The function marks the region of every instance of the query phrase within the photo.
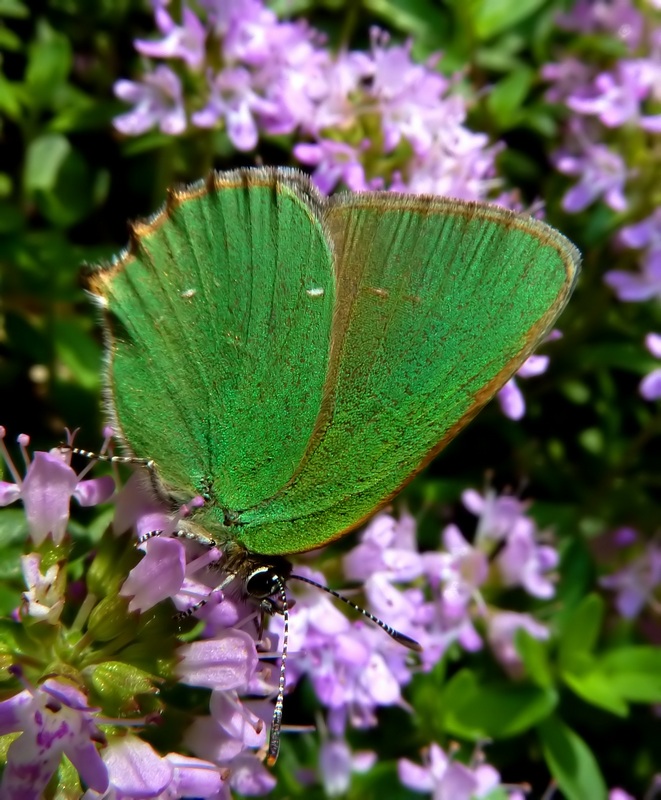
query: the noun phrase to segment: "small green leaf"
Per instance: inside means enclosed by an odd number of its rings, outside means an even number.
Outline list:
[[[22,109],[23,92],[21,85],[8,80],[0,73],[0,112],[4,114],[11,119],[16,120],[20,118]]]
[[[10,29],[0,25],[0,49],[16,52],[22,49],[22,39]]]
[[[597,594],[588,595],[566,618],[560,635],[559,658],[560,667],[564,671],[576,671],[572,665],[582,657],[590,654],[594,647],[601,630],[604,610],[604,602]]]
[[[527,676],[538,686],[544,688],[549,688],[554,684],[548,657],[548,649],[546,644],[528,633],[525,629],[521,628],[517,632],[515,638],[516,648],[523,661]]]
[[[589,703],[619,716],[625,717],[628,712],[628,706],[618,688],[598,666],[594,665],[591,669],[579,672],[563,672],[562,676],[565,683],[579,696]]]
[[[539,9],[547,0],[470,0],[470,5],[475,33],[479,39],[485,40],[507,31]]]
[[[72,66],[72,54],[70,44],[66,36],[57,32],[44,20],[40,20],[37,26],[37,35],[34,41],[30,43],[25,79],[33,104],[37,104],[47,108],[51,107],[57,90],[65,83]]]
[[[0,16],[3,16],[24,19],[29,17],[30,13],[29,8],[19,0],[0,0]]]
[[[49,789],[53,789],[53,794],[49,794],[44,796],[52,796],[54,800],[69,800],[74,797],[82,797],[84,792],[81,786],[79,774],[77,769],[67,758],[63,758],[60,763],[57,770],[50,783]]]
[[[35,192],[41,191],[46,193],[54,191],[57,181],[59,172],[66,159],[72,151],[71,145],[66,137],[56,134],[46,134],[32,141],[27,152],[24,180],[26,191]]]
[[[87,627],[90,634],[97,642],[108,642],[119,636],[137,628],[136,615],[128,612],[129,599],[118,595],[111,595],[100,600],[90,614]]]
[[[87,215],[92,209],[92,178],[87,164],[80,152],[73,149],[68,139],[60,134],[45,134],[34,140],[28,147],[24,173],[25,189],[32,194],[42,214],[55,224],[66,226],[74,224]]]
[[[586,743],[572,730],[556,717],[550,717],[541,724],[538,729],[546,762],[560,789],[569,800],[606,800],[607,788],[594,755]]]
[[[429,37],[431,31],[437,31],[444,27],[446,18],[441,12],[437,3],[432,0],[364,0],[365,9],[379,16],[387,22],[389,26],[411,35],[422,38]]]
[[[92,669],[91,674],[91,683],[93,688],[102,700],[104,709],[109,709],[116,714],[133,710],[138,707],[136,695],[154,694],[158,692],[153,676],[141,670],[134,665],[120,662],[107,661]]]
[[[61,362],[67,367],[75,378],[76,383],[86,389],[97,390],[99,386],[99,376],[101,361],[101,352],[98,343],[85,331],[81,329],[80,321],[72,319],[60,319],[55,322],[53,328],[56,353]]]
[[[655,647],[647,646],[631,646],[612,650],[603,657],[600,665],[606,678],[613,687],[622,697],[631,702],[654,703],[661,703],[661,650]]]
[[[521,109],[535,79],[535,74],[533,70],[527,67],[520,67],[498,82],[492,89],[487,98],[487,105],[499,128],[506,129],[514,127],[518,122],[521,116]]]
[[[445,687],[441,704],[442,724],[445,731],[474,741],[486,738],[502,739],[516,735],[532,727],[548,716],[557,705],[557,695],[553,690],[502,680],[483,682],[471,670],[464,669],[455,675]]]

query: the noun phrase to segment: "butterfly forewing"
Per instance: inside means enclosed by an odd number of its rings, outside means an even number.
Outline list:
[[[319,413],[328,365],[334,301],[334,281],[331,252],[308,184],[298,173],[255,170],[213,175],[210,185],[201,184],[173,194],[166,209],[149,222],[137,224],[134,244],[115,264],[95,272],[89,280],[91,290],[102,298],[109,334],[108,399],[115,428],[134,455],[154,459],[159,477],[178,496],[208,495],[209,522],[223,518],[222,510],[247,508],[277,493],[288,481],[304,456]]]

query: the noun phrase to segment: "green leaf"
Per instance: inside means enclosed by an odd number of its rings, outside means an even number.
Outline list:
[[[401,784],[397,775],[397,765],[393,762],[379,762],[366,773],[357,772],[352,775],[350,788],[346,800],[382,800],[386,798],[394,800],[415,800],[421,796]]]
[[[25,189],[32,194],[42,214],[57,225],[68,226],[77,222],[88,214],[92,207],[92,180],[88,166],[80,152],[73,149],[68,139],[60,134],[45,134],[34,140],[28,147],[24,173]]]
[[[55,134],[46,134],[32,141],[28,149],[24,177],[25,189],[30,192],[42,191],[46,193],[54,191],[57,181],[59,172],[63,164],[72,151],[71,145],[66,137]]]
[[[619,716],[625,717],[628,712],[628,706],[618,688],[595,662],[591,662],[591,667],[582,671],[562,673],[563,680],[575,693],[589,703]]]
[[[600,596],[593,594],[586,596],[566,619],[560,634],[559,657],[559,663],[562,670],[573,671],[572,665],[593,650],[602,627],[604,608],[604,602]]]
[[[10,29],[0,25],[0,49],[8,50],[16,52],[22,49],[22,41],[20,37]]]
[[[484,40],[498,35],[511,28],[535,12],[544,4],[546,0],[469,0],[470,8],[473,20],[474,31],[478,38]]]
[[[521,109],[535,79],[535,72],[527,67],[520,67],[498,82],[492,89],[487,98],[487,105],[499,128],[506,129],[514,127],[521,117]]]
[[[55,322],[54,326],[55,346],[57,355],[64,365],[66,365],[79,385],[86,389],[95,390],[99,389],[99,379],[101,360],[101,353],[100,348],[96,341],[81,328],[80,320],[68,319],[60,319]]]
[[[24,584],[22,577],[21,558],[25,551],[29,533],[24,511],[19,508],[6,508],[0,514],[0,540],[2,544],[0,550],[0,615],[10,614],[20,603],[20,597]]]
[[[40,20],[37,25],[37,35],[34,41],[30,44],[28,52],[28,63],[25,76],[25,82],[28,88],[33,105],[51,108],[57,90],[64,84],[72,66],[72,54],[70,45],[66,36],[57,32],[44,20]]]
[[[543,722],[538,728],[545,759],[550,771],[567,800],[606,800],[607,788],[594,755],[586,743],[572,730],[556,717],[551,717]]]
[[[155,685],[154,676],[141,670],[134,665],[120,662],[107,661],[95,667],[90,672],[92,688],[102,700],[104,708],[111,709],[111,713],[124,713],[139,706],[136,696],[147,694],[156,694],[158,690]]]
[[[437,32],[446,26],[446,18],[441,12],[437,3],[432,0],[364,0],[364,7],[387,22],[390,27],[395,28],[405,33],[424,39],[429,37],[431,32]]]
[[[9,81],[0,73],[0,112],[4,114],[11,119],[16,120],[20,118],[22,109],[23,93],[22,87],[19,84]]]
[[[24,19],[29,17],[30,12],[28,7],[19,0],[0,0],[0,16],[3,16]]]
[[[83,796],[84,792],[81,786],[78,770],[74,766],[67,758],[63,758],[60,763],[57,770],[52,779],[49,786],[53,793],[44,796],[52,796],[54,800],[70,800],[70,798]]]
[[[536,685],[542,688],[550,688],[553,684],[553,679],[548,657],[548,649],[546,643],[529,634],[525,629],[521,628],[515,634],[515,642],[517,650],[522,659],[527,675]]]
[[[621,696],[632,702],[653,703],[661,703],[661,650],[655,647],[647,646],[630,646],[616,649],[604,655],[600,664],[606,678]]]
[[[523,684],[517,684],[504,680],[483,681],[472,671],[465,669],[455,675],[445,687],[440,705],[443,730],[474,741],[486,738],[500,739],[514,736],[534,726],[549,715],[558,703],[556,691]]]

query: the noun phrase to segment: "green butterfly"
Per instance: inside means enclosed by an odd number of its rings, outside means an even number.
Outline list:
[[[171,191],[165,208],[148,221],[133,225],[130,247],[111,264],[92,271],[87,284],[104,311],[107,349],[106,397],[111,423],[132,459],[148,460],[154,492],[173,509],[199,494],[206,502],[181,523],[183,535],[219,542],[225,549],[224,570],[244,581],[246,592],[261,599],[280,593],[291,568],[283,556],[320,547],[356,528],[384,505],[462,429],[509,379],[548,332],[570,296],[580,262],[576,248],[558,232],[542,222],[487,204],[383,192],[322,197],[303,173],[287,169],[248,169],[211,175],[207,181]]]

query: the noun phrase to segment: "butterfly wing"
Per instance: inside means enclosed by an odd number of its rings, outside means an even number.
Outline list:
[[[212,175],[208,183],[173,192],[165,209],[151,220],[135,225],[131,248],[112,264],[93,272],[88,283],[104,311],[109,358],[106,395],[113,426],[133,455],[153,459],[166,491],[185,500],[200,493],[212,499],[211,508],[242,509],[273,495],[288,482],[303,458],[320,412],[329,359],[335,284],[329,240],[320,220],[319,198],[301,173],[285,170],[248,170]]]
[[[303,460],[289,483],[270,500],[242,514],[239,540],[256,553],[297,552],[317,547],[355,527],[386,502],[459,431],[506,382],[545,335],[569,298],[580,260],[573,245],[547,225],[495,207],[454,201],[379,193],[331,198],[324,216],[336,253],[337,294],[330,361],[320,416]]]

